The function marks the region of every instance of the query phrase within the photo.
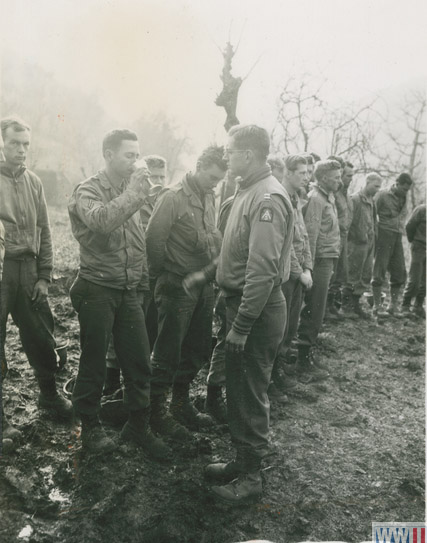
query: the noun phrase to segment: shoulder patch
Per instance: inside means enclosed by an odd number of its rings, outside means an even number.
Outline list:
[[[270,207],[262,207],[260,211],[260,217],[259,221],[262,222],[267,222],[271,223],[273,220],[273,209]]]

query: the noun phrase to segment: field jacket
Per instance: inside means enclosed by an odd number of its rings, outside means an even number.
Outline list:
[[[215,223],[215,196],[212,190],[203,195],[198,191],[195,180],[192,174],[187,174],[182,181],[174,185],[166,187],[160,194],[157,200],[146,231],[148,261],[150,277],[154,279],[164,271],[168,271],[183,277],[192,272],[198,271],[212,263],[219,254],[222,236]]]
[[[418,205],[413,211],[406,225],[406,230],[408,241],[420,247],[425,251],[426,247],[426,205]]]
[[[5,258],[18,259],[24,256],[33,256],[37,258],[38,278],[50,281],[53,267],[53,254],[52,239],[47,207],[42,183],[37,175],[23,167],[15,175],[6,167],[5,162],[0,162],[0,217],[5,229]]]
[[[89,281],[109,288],[149,290],[144,232],[139,211],[146,197],[128,188],[125,180],[119,190],[110,183],[105,171],[101,171],[92,177],[77,185],[70,199],[68,208],[73,234],[80,245],[80,276]]]
[[[291,267],[290,276],[292,279],[296,279],[302,274],[305,269],[313,269],[309,240],[307,231],[304,220],[302,209],[302,203],[300,197],[295,193],[291,198],[293,209],[294,224],[293,237],[293,241],[292,245],[293,249],[293,253],[291,261]]]
[[[376,231],[376,213],[374,201],[366,196],[363,191],[357,193],[352,195],[351,197],[353,205],[353,216],[348,235],[348,240],[356,244],[369,244],[374,240]]]
[[[353,208],[353,204],[351,199],[344,187],[341,187],[335,194],[335,202],[337,210],[337,214],[341,236],[346,236],[348,232],[350,225],[352,221]]]
[[[261,313],[273,289],[289,279],[293,229],[293,210],[288,194],[279,182],[272,176],[270,166],[265,166],[239,182],[239,186],[235,196],[224,234],[224,238],[218,264],[216,278],[218,284],[226,297],[233,296],[241,296],[241,303],[235,320],[232,325],[234,330],[243,334],[249,334],[253,324]]]
[[[405,225],[407,213],[407,200],[406,196],[398,196],[396,193],[396,188],[394,184],[389,189],[378,192],[375,198],[375,202],[378,219],[378,226],[385,230],[405,234]]]
[[[328,194],[318,185],[314,185],[308,196],[308,200],[303,207],[304,219],[308,235],[312,259],[319,258],[338,258],[340,253],[340,231],[334,197],[332,193]]]

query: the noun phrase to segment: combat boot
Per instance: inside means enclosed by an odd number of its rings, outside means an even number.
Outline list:
[[[152,394],[150,401],[151,405],[150,426],[153,432],[165,437],[169,437],[178,441],[185,441],[191,438],[191,435],[189,431],[171,416],[167,409],[166,403],[167,395],[166,393],[160,393],[156,394]]]
[[[353,306],[354,312],[356,316],[362,318],[360,319],[368,320],[370,317],[368,313],[367,313],[362,309],[360,301],[361,297],[362,296],[353,294],[352,297]]]
[[[327,320],[339,321],[343,320],[344,317],[342,311],[336,306],[335,301],[335,294],[334,292],[332,293],[328,293],[327,300],[327,308],[325,318],[329,319]]]
[[[40,389],[38,404],[39,408],[46,409],[55,413],[59,419],[70,419],[73,413],[73,409],[71,401],[67,399],[57,392],[55,378],[54,376],[47,378],[37,378]]]
[[[227,409],[222,394],[222,387],[218,385],[207,385],[207,394],[205,402],[205,411],[218,422],[221,424],[227,424]]]
[[[411,303],[404,300],[401,307],[401,311],[402,315],[406,318],[410,318],[414,315],[413,314],[411,311]]]
[[[155,437],[149,426],[149,422],[150,408],[134,411],[130,411],[128,420],[125,424],[121,432],[121,439],[125,441],[130,441],[141,447],[146,453],[156,459],[162,460],[167,458],[171,453],[171,449],[164,443],[162,439]]]
[[[102,453],[108,453],[114,451],[117,447],[114,441],[108,437],[97,416],[81,415],[82,427],[81,435],[82,445],[85,450],[91,453],[97,454]]]
[[[425,308],[424,310],[423,304],[423,300],[421,301],[416,300],[415,303],[413,311],[416,316],[422,319],[425,319],[426,317]]]
[[[292,388],[296,386],[297,382],[286,372],[286,369],[284,369],[284,374],[283,376],[279,370],[274,368],[273,370],[271,379],[275,386],[278,390],[283,392]],[[295,375],[295,368],[296,364],[293,364],[294,368],[293,367],[294,371],[293,375]]]
[[[233,506],[252,504],[258,501],[262,494],[262,480],[260,471],[243,474],[236,479],[225,485],[221,486],[212,486],[211,490],[215,498],[223,502]]]
[[[173,417],[182,425],[192,430],[196,431],[202,428],[212,427],[213,423],[212,418],[208,415],[200,413],[193,405],[190,400],[189,393],[189,383],[174,383],[172,393],[172,399],[170,407],[170,411]]]
[[[373,297],[373,315],[378,318],[389,318],[389,313],[384,310],[382,301],[383,301],[381,288],[380,286],[372,285]]]
[[[267,392],[270,402],[282,404],[285,404],[289,402],[289,399],[285,393],[276,386],[274,382],[271,382],[268,388]]]
[[[3,411],[2,420],[2,438],[4,439],[8,439],[14,441],[19,441],[22,437],[22,432],[12,426],[9,421],[4,412]]]
[[[390,290],[390,297],[391,295],[390,303],[386,311],[390,314],[389,315],[395,318],[399,319],[403,318],[403,315],[399,308],[399,303],[400,287],[391,287]]]
[[[329,372],[320,368],[315,366],[311,361],[310,353],[311,347],[307,345],[298,345],[298,359],[296,368],[299,381],[304,384],[307,384],[311,382],[317,382],[325,380],[329,377]]]
[[[343,295],[342,304],[343,315],[345,318],[355,320],[359,319],[360,315],[356,312],[356,308],[354,300],[354,295],[350,295],[346,294],[347,295]]]
[[[241,474],[245,473],[245,466],[244,459],[238,451],[235,459],[227,463],[216,463],[210,464],[206,466],[204,472],[205,476],[208,480],[213,481],[220,483],[227,483],[237,478]]]

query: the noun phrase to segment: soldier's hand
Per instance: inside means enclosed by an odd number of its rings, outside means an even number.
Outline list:
[[[233,353],[243,353],[247,339],[247,335],[241,334],[231,329],[228,334],[226,338],[226,351]]]
[[[304,270],[304,272],[300,275],[299,279],[300,281],[307,290],[310,290],[312,286],[313,282],[310,270]]]
[[[48,282],[44,279],[39,279],[36,283],[34,287],[31,300],[32,300],[34,309],[38,309],[47,299],[48,293]]]
[[[199,272],[194,272],[187,275],[183,280],[182,285],[187,295],[192,298],[196,298],[196,292],[197,288],[205,284],[206,280],[205,274],[201,271],[197,271]]]
[[[142,165],[137,168],[131,176],[128,187],[131,190],[133,190],[139,194],[144,194],[142,195],[148,196],[151,187],[150,178],[150,172],[147,166]]]

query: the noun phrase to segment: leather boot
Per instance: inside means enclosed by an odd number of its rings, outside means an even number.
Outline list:
[[[329,372],[320,368],[315,366],[311,361],[310,354],[311,347],[307,345],[298,345],[298,359],[296,368],[298,376],[299,381],[305,384],[312,382],[317,382],[325,380],[329,377]]]
[[[256,502],[260,497],[262,493],[262,482],[260,469],[261,467],[261,459],[250,454],[244,454],[242,457],[242,465],[243,471],[233,480],[222,486],[213,486],[211,490],[215,498],[230,505],[243,505]]]
[[[227,483],[233,480],[245,472],[245,464],[244,459],[238,451],[235,459],[227,463],[216,463],[210,464],[206,466],[204,472],[205,476],[208,480],[217,482],[222,483]]]
[[[3,410],[2,417],[2,438],[4,439],[8,439],[12,441],[19,441],[22,437],[22,432],[15,428],[11,425]]]
[[[390,294],[391,298],[390,303],[386,311],[390,314],[389,315],[395,318],[399,319],[403,318],[403,314],[401,312],[399,308],[399,305],[400,287],[391,287],[390,290]]]
[[[363,310],[361,306],[360,301],[361,296],[353,294],[352,296],[352,300],[354,312],[357,316],[365,320],[367,320],[370,318],[368,313],[367,313]]]
[[[207,385],[207,394],[205,402],[205,411],[218,422],[221,424],[227,424],[227,411],[225,402],[222,395],[222,387],[218,385]]]
[[[271,379],[275,386],[279,391],[284,392],[296,386],[297,383],[295,379],[290,376],[285,369],[283,374],[277,369],[274,366]],[[294,363],[293,366],[297,366]],[[295,376],[295,370],[294,373]]]
[[[55,377],[53,376],[49,378],[37,378],[40,389],[38,404],[39,408],[46,409],[56,413],[57,417],[63,419],[70,419],[73,413],[73,409],[71,401],[67,399],[57,392]]]
[[[190,400],[189,393],[189,383],[174,383],[172,393],[172,399],[170,407],[170,411],[173,417],[182,425],[192,430],[198,430],[202,428],[210,427],[214,424],[212,418],[208,415],[200,413],[193,405]]]
[[[130,411],[128,420],[125,424],[121,432],[121,439],[125,441],[130,441],[141,447],[148,455],[161,460],[166,459],[171,453],[171,449],[164,443],[162,439],[155,437],[149,426],[150,408],[147,408],[134,411]]]
[[[377,317],[378,318],[385,318],[389,317],[389,313],[388,312],[384,310],[382,302],[382,291],[380,286],[376,286],[374,285],[372,286],[373,298],[373,315]]]
[[[81,415],[82,426],[81,437],[83,448],[89,452],[95,454],[111,452],[116,449],[116,444],[112,439],[108,437],[97,416],[87,415]]]
[[[344,318],[343,314],[337,306],[336,307],[335,300],[335,292],[329,292],[327,298],[327,305],[326,318],[330,320],[340,321]]]
[[[416,299],[413,311],[416,316],[420,318],[425,319],[426,317],[426,315],[424,307],[423,308],[424,299],[418,300]]]
[[[354,295],[352,293],[351,295],[345,294],[342,298],[342,304],[343,316],[348,319],[352,319],[355,320],[359,319],[360,315],[356,312],[356,307],[354,299]]]
[[[151,406],[150,425],[152,431],[162,436],[167,437],[180,441],[184,441],[190,439],[191,435],[189,431],[171,416],[167,409],[166,403],[167,399],[167,393],[161,392],[154,393],[152,392],[150,402]]]
[[[105,396],[109,396],[113,394],[121,388],[120,379],[120,368],[115,368],[107,367],[106,372],[106,377],[104,385],[103,394]]]

